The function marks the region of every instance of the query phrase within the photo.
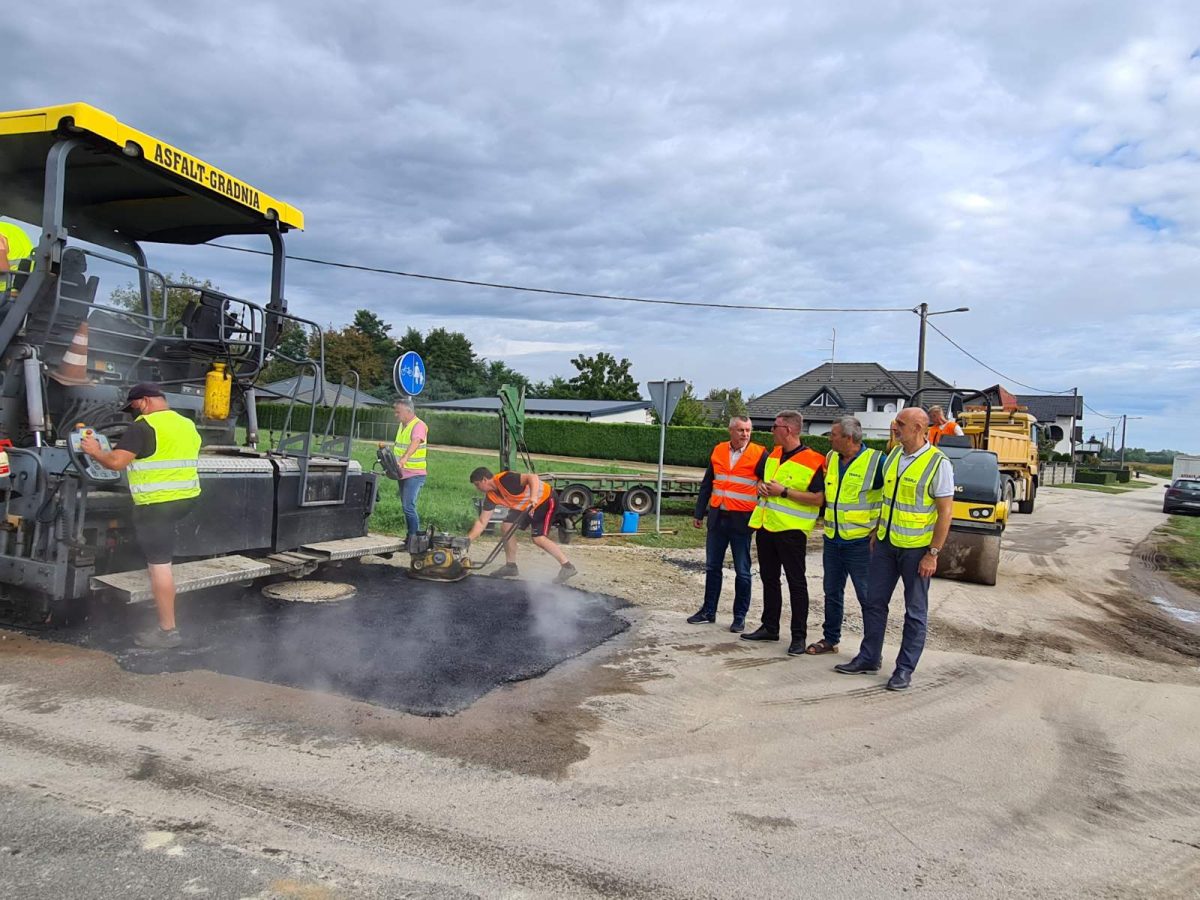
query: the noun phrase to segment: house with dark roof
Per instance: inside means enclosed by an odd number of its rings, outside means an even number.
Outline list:
[[[633,401],[552,399],[525,399],[525,414],[530,417],[568,419],[610,423],[617,422],[650,423],[651,402],[642,400]],[[500,400],[497,396],[472,398],[424,403],[417,398],[420,409],[456,412],[497,414],[500,409]]]
[[[1071,429],[1075,428],[1075,440],[1078,451],[1083,443],[1083,428],[1081,423],[1084,413],[1084,401],[1082,396],[1068,395],[1027,395],[1016,395],[1017,402],[1035,416],[1042,429],[1050,429],[1055,426],[1061,431],[1062,437],[1053,448],[1057,453],[1070,453]]]
[[[782,409],[797,409],[805,418],[805,433],[827,434],[835,421],[847,415],[857,416],[867,437],[886,437],[891,421],[916,389],[916,370],[887,370],[877,363],[825,363],[748,402],[748,411],[755,429],[769,430],[776,414]],[[936,404],[947,408],[954,386],[926,370],[919,404],[926,407]]]
[[[288,402],[294,395],[298,402],[311,403],[314,395],[314,377],[310,375],[302,375],[256,386],[256,391],[259,402],[270,403]],[[382,400],[360,391],[355,391],[349,386],[342,387],[339,395],[339,386],[322,379],[321,386],[317,392],[317,401],[320,406],[342,406],[351,406],[353,402],[360,407],[384,407],[392,405],[387,401]]]

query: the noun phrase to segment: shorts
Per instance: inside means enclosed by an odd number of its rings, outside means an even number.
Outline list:
[[[174,555],[175,543],[175,526],[195,508],[195,497],[184,500],[170,501],[155,504],[135,505],[133,511],[133,524],[138,543],[144,554],[148,564],[171,564]]]
[[[553,516],[557,506],[556,498],[552,493],[547,499],[531,511],[530,516],[531,536],[536,537],[546,536],[552,523]]]

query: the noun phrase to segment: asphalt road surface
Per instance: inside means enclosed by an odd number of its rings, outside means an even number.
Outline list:
[[[702,583],[694,554],[630,548],[573,548],[581,591],[560,589],[554,603],[591,602],[589,592],[628,599],[631,628],[534,678],[501,684],[453,716],[418,716],[326,690],[275,684],[204,669],[149,674],[127,671],[108,651],[0,632],[0,890],[11,896],[385,897],[389,896],[896,897],[1195,897],[1200,883],[1200,642],[1196,598],[1163,584],[1144,538],[1162,520],[1158,488],[1119,496],[1045,489],[1033,517],[1016,516],[1007,538],[997,587],[934,581],[932,635],[909,693],[887,693],[881,676],[840,676],[830,668],[857,645],[854,601],[840,657],[788,658],[783,644],[750,645],[718,625],[688,626]],[[554,564],[523,547],[522,570],[531,585],[548,583]],[[819,597],[819,553],[809,554],[810,590]],[[895,622],[885,652],[895,652]]]

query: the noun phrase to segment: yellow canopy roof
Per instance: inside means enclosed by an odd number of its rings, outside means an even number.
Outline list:
[[[41,225],[47,154],[56,141],[76,137],[85,145],[70,152],[67,163],[64,218],[69,229],[115,230],[137,241],[195,244],[226,235],[262,233],[278,222],[281,230],[303,229],[303,213],[222,170],[163,141],[125,125],[107,113],[83,103],[78,103],[0,113],[0,214]]]

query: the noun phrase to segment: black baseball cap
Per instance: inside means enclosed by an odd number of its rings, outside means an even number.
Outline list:
[[[127,398],[126,404],[123,408],[124,411],[130,411],[130,404],[134,401],[150,397],[164,397],[165,395],[160,386],[154,383],[146,382],[136,384],[130,388]]]

